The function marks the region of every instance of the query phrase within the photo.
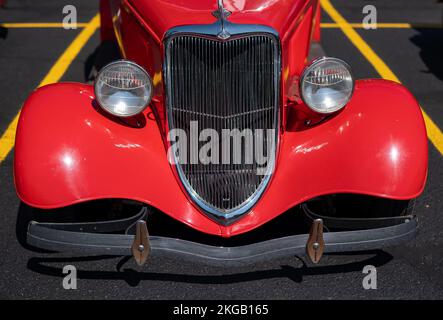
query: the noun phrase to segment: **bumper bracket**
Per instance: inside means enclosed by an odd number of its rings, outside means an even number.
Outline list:
[[[146,223],[144,220],[138,220],[136,224],[136,232],[133,243],[131,248],[132,254],[136,262],[140,266],[146,262],[150,252],[149,236]]]

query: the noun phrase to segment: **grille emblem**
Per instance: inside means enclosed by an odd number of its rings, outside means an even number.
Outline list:
[[[223,0],[217,0],[218,5],[218,9],[216,11],[212,12],[212,15],[218,19],[219,19],[221,26],[221,30],[218,34],[217,37],[220,39],[225,40],[229,38],[230,38],[231,34],[226,30],[226,26],[225,25],[227,21],[227,19],[231,14],[231,12],[224,8]]]

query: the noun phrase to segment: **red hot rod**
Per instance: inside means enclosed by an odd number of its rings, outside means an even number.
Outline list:
[[[320,5],[314,0],[102,0],[100,4],[102,51],[114,46],[120,56],[99,66],[94,85],[77,83],[58,83],[39,88],[24,103],[17,130],[14,166],[16,190],[30,215],[26,230],[28,243],[35,247],[58,251],[92,254],[133,255],[139,264],[161,254],[216,264],[241,264],[288,255],[306,254],[314,263],[318,262],[323,253],[372,249],[395,244],[412,239],[418,226],[410,204],[423,191],[427,173],[427,136],[420,108],[412,94],[400,84],[379,79],[355,80],[349,65],[340,59],[324,56],[320,44]]]

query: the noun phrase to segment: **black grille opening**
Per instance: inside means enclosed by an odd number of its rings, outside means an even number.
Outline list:
[[[199,204],[221,214],[228,214],[251,202],[264,190],[263,185],[270,181],[264,173],[273,165],[273,161],[258,163],[255,158],[247,157],[243,147],[239,159],[234,160],[235,155],[230,142],[228,162],[222,160],[228,151],[222,148],[224,142],[232,137],[222,135],[224,130],[238,130],[242,133],[249,129],[254,135],[258,129],[265,133],[261,149],[263,155],[270,159],[274,158],[276,147],[275,143],[278,129],[280,60],[277,40],[272,35],[259,34],[243,36],[226,41],[192,35],[178,35],[166,42],[166,67],[167,99],[170,129],[182,129],[188,134],[186,162],[177,159],[181,179],[191,196],[198,199]],[[219,148],[218,162],[208,164],[198,163],[190,163],[191,123],[197,124],[199,132],[204,129],[211,129],[217,132]],[[255,156],[257,146],[254,139],[251,154]],[[209,140],[198,142],[198,150]],[[266,130],[275,130],[272,135]]]

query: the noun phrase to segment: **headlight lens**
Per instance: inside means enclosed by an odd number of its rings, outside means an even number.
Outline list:
[[[151,101],[153,88],[150,76],[144,69],[135,63],[124,60],[113,62],[102,68],[95,81],[95,94],[98,102],[103,109],[112,114],[121,117],[127,117],[136,115],[143,111]]]
[[[313,110],[320,113],[331,113],[337,111],[345,106],[350,99],[352,95],[354,87],[354,81],[352,73],[349,66],[342,60],[334,58],[325,57],[315,61],[305,69],[302,75],[300,83],[300,89],[302,100]]]

